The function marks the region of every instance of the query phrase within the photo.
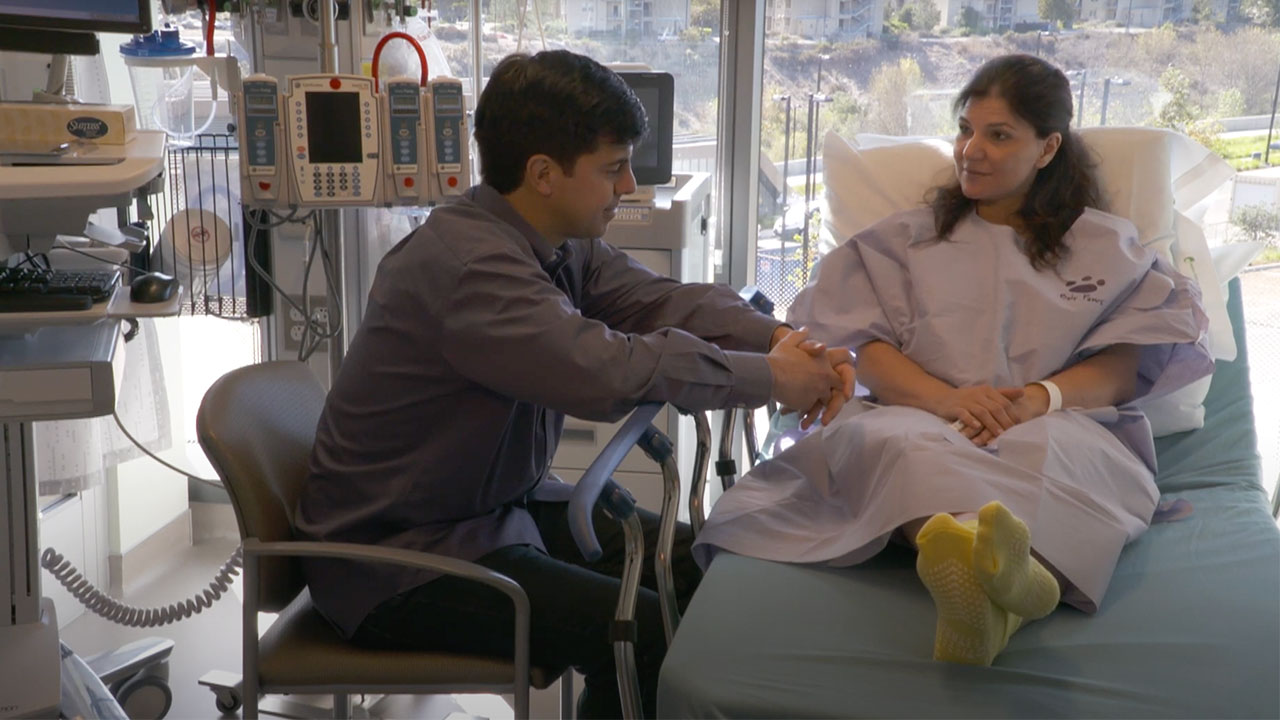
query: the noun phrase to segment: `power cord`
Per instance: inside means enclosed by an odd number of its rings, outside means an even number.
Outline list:
[[[323,230],[315,210],[295,219],[298,208],[295,206],[287,216],[282,217],[269,210],[265,211],[276,222],[261,223],[256,213],[246,214],[251,228],[246,256],[249,263],[258,274],[283,300],[286,304],[304,318],[302,335],[299,339],[298,361],[307,361],[324,341],[334,338],[341,332],[341,314],[335,310],[330,321],[323,322],[312,314],[308,290],[311,269],[318,251],[320,255],[327,288],[337,307],[341,306],[341,295],[334,279],[336,272],[332,259],[321,241]],[[303,270],[302,303],[298,303],[283,289],[279,286],[256,260],[255,252],[259,231],[278,228],[290,222],[306,224],[307,234],[303,241],[307,246],[307,259]]]
[[[180,621],[200,613],[222,597],[227,591],[242,566],[242,548],[237,548],[217,572],[205,590],[191,598],[161,607],[153,608],[140,608],[123,603],[104,593],[87,580],[73,564],[51,548],[46,548],[41,555],[40,564],[89,611],[112,622],[130,627],[156,627]]]
[[[173,623],[200,613],[222,597],[228,590],[234,577],[242,566],[242,548],[237,548],[217,572],[206,588],[198,594],[180,602],[154,608],[142,608],[126,604],[111,597],[89,582],[73,564],[52,548],[46,548],[41,555],[40,564],[89,611],[112,622],[130,627],[156,627]],[[198,477],[167,462],[142,445],[126,428],[118,414],[114,410],[112,414],[118,427],[132,443],[157,462],[190,479],[222,489],[222,483]]]
[[[128,431],[117,412],[113,410],[112,415],[121,432],[139,449],[154,460],[164,466],[191,480],[224,490],[224,486],[220,481],[207,479],[197,476],[166,461],[148,449]]]
[[[25,258],[12,267],[20,268],[27,264],[38,270],[50,270],[51,266],[47,254],[42,252],[36,253],[26,249],[23,254]]]
[[[131,270],[135,272],[144,274],[150,271],[131,264],[119,262],[98,256],[80,249],[63,244],[64,245],[55,245],[56,249],[69,251],[89,258],[103,263],[112,265]]]

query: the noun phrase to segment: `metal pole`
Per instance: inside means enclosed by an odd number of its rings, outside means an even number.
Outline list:
[[[780,238],[780,257],[785,263],[785,251],[787,224],[788,196],[788,178],[791,140],[792,124],[792,108],[791,95],[780,96],[785,101],[784,138],[784,159],[782,175],[781,201],[782,217],[782,232]]]
[[[481,4],[480,0],[471,0],[471,17],[472,21],[471,32],[473,73],[472,71],[473,109],[478,102],[482,88],[482,23]]]
[[[327,74],[339,73],[338,50],[336,40],[336,0],[321,0],[321,21],[320,56],[321,72]]]
[[[1109,99],[1109,89],[1111,82],[1111,77],[1106,77],[1103,82],[1103,90],[1100,120],[1100,125],[1105,126],[1107,122],[1107,111]]]
[[[812,177],[816,172],[816,160],[814,156],[818,147],[817,140],[815,136],[817,128],[817,106],[820,101],[823,62],[829,57],[821,53],[818,57],[817,75],[815,91],[808,96],[809,103],[807,123],[805,192],[803,209],[804,213],[802,241],[802,282],[808,283],[811,251],[810,230],[810,211],[813,195],[816,191],[816,180]]]
[[[317,221],[318,232],[314,242],[325,244],[333,260],[334,286],[339,289],[337,294],[330,293],[330,309],[340,318],[345,317],[343,291],[345,284],[341,213],[336,209],[325,209],[320,212]],[[340,72],[338,49],[336,39],[336,0],[320,0],[321,9],[320,60],[322,73],[335,74]],[[344,358],[345,346],[343,332],[329,339],[328,353],[330,382],[335,380]]]
[[[1082,70],[1080,76],[1080,85],[1078,93],[1077,114],[1077,128],[1083,127],[1083,115],[1084,99],[1085,85],[1087,81],[1087,70]]]
[[[784,225],[785,223],[785,209],[787,208],[788,190],[787,174],[789,170],[789,164],[791,144],[792,122],[792,102],[790,94],[785,96],[784,147],[783,179],[782,186],[782,206],[784,210]]]
[[[814,126],[813,120],[816,94],[811,92],[808,96],[808,103],[806,124],[805,179],[802,231],[802,263],[801,274],[802,284],[807,284],[808,278],[810,248],[809,235],[810,216],[809,209],[810,196],[812,189],[813,158],[814,140],[813,136]]]
[[[615,613],[615,623],[620,626],[634,626],[636,602],[644,556],[643,532],[638,516],[633,512],[620,520],[624,528],[624,541],[625,551],[622,578],[622,587]],[[637,676],[633,641],[626,639],[614,640],[614,650],[623,718],[627,720],[637,720],[643,716],[642,705]]]
[[[1264,157],[1264,163],[1269,166],[1269,152],[1271,148],[1272,136],[1277,108],[1277,101],[1280,100],[1280,70],[1278,70],[1277,75],[1276,87],[1273,96],[1273,102],[1272,111],[1270,119],[1265,152]]]

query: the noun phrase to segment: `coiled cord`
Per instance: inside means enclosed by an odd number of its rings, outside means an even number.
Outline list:
[[[157,627],[179,621],[200,613],[222,597],[230,587],[232,577],[237,576],[242,565],[242,548],[237,548],[217,572],[207,588],[201,593],[184,601],[159,608],[139,608],[125,604],[102,592],[86,579],[71,562],[51,548],[46,548],[41,555],[41,566],[51,574],[83,605],[92,613],[116,623],[130,627]]]

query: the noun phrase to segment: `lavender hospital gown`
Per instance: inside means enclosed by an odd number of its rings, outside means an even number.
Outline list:
[[[828,426],[810,432],[773,459],[759,465],[718,501],[695,544],[695,555],[705,567],[718,549],[771,560],[844,566],[862,562],[882,550],[894,530],[908,521],[942,512],[975,511],[990,500],[1000,500],[1030,527],[1033,547],[1069,581],[1063,600],[1088,611],[1097,610],[1122,547],[1147,529],[1157,503],[1153,438],[1147,418],[1133,406],[1058,411],[1014,426],[985,448],[976,446],[939,417],[920,409],[853,401]],[[1137,396],[1155,397],[1175,390],[1213,371],[1198,288],[1139,243],[1131,222],[1096,210],[1086,210],[1064,237],[1069,252],[1055,269],[1033,270],[1014,231],[970,215],[958,223],[949,241],[937,241],[930,209],[902,212],[867,229],[823,259],[817,279],[799,294],[787,319],[795,326],[808,326],[817,340],[854,349],[874,339],[890,343],[934,376],[954,386],[1021,386],[1052,375],[1114,343],[1142,345]]]

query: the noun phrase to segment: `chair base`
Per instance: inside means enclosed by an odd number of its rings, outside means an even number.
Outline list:
[[[349,717],[359,720],[412,717],[463,720],[472,717],[447,694],[434,695],[366,695],[363,702],[352,702]],[[267,695],[259,701],[260,715],[301,719],[334,717],[332,696],[320,695]],[[543,709],[534,712],[534,716],[557,717],[568,720],[574,717],[573,671],[567,671],[554,686],[541,690],[531,689],[536,699],[530,704]],[[235,673],[214,670],[200,678],[199,684],[209,688],[215,695],[214,703],[217,710],[225,715],[235,714],[243,704],[241,676]],[[560,713],[548,712],[550,703],[558,703]],[[547,697],[553,692],[557,694],[558,700]]]

